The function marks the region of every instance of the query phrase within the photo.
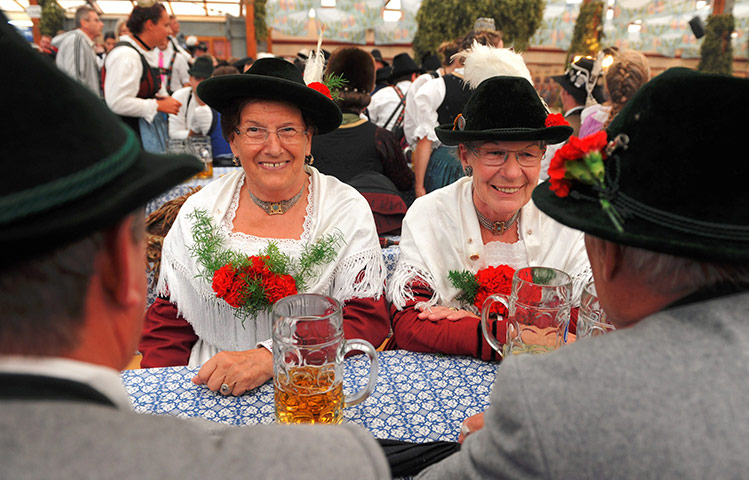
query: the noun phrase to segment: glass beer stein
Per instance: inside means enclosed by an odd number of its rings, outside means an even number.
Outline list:
[[[277,423],[324,423],[333,424],[342,422],[344,408],[364,401],[374,389],[377,377],[378,366],[375,348],[369,342],[360,339],[344,340],[342,310],[339,302],[331,297],[315,294],[298,294],[279,300],[273,307],[273,320],[274,400]],[[368,355],[371,363],[368,385],[353,396],[345,396],[343,390],[344,355],[351,351],[361,351]]]
[[[188,140],[191,152],[204,163],[204,170],[196,174],[196,178],[209,178],[213,176],[213,158],[212,147],[210,137],[206,136],[190,136]]]
[[[483,334],[487,341],[496,351],[504,356],[526,353],[542,353],[555,350],[565,343],[570,316],[572,289],[572,281],[565,272],[547,267],[527,267],[514,272],[511,295],[496,294],[488,297],[482,307],[481,322]],[[506,307],[508,312],[506,341],[503,345],[491,334],[488,323],[489,313],[494,302],[500,302]]]
[[[577,339],[588,337],[599,336],[612,331],[616,329],[614,325],[610,323],[605,312],[599,302],[594,282],[590,282],[584,288],[581,297],[577,328]]]

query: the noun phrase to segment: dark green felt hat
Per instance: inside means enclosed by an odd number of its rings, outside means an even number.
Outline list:
[[[288,102],[298,107],[311,119],[319,134],[327,133],[338,128],[342,120],[342,114],[339,108],[331,98],[306,85],[298,68],[288,61],[278,58],[266,58],[257,60],[244,74],[226,75],[209,78],[198,85],[198,94],[205,103],[220,112],[224,111],[235,102],[250,98],[257,98]]]
[[[546,181],[534,190],[533,200],[540,209],[556,220],[568,226],[616,243],[673,255],[711,261],[749,261],[749,166],[742,148],[746,127],[742,118],[749,109],[749,80],[726,76],[704,74],[683,68],[672,68],[651,80],[638,91],[610,125],[607,134],[611,146],[617,145],[605,162],[606,188],[596,190],[573,180],[568,196],[560,197],[550,190],[550,182]],[[617,229],[602,208],[600,197],[609,201],[622,217],[622,232]]]
[[[435,128],[436,135],[444,145],[456,145],[464,142],[483,141],[511,141],[544,140],[550,143],[558,143],[567,139],[574,130],[568,125],[545,126],[548,112],[538,94],[530,83],[525,78],[510,76],[495,76],[483,81],[472,94],[465,106],[461,115],[454,123],[441,125]]]
[[[56,249],[68,243],[113,225],[157,195],[202,170],[202,163],[190,155],[156,155],[143,152],[134,133],[113,114],[98,97],[47,62],[20,37],[4,15],[0,12],[0,47],[6,68],[14,73],[3,78],[5,94],[0,97],[0,111],[4,112],[7,120],[0,131],[5,165],[0,181],[0,267],[6,267],[15,262]]]

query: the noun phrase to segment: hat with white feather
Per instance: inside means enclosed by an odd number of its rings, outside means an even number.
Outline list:
[[[567,122],[550,115],[546,105],[535,90],[530,73],[522,57],[510,49],[489,47],[475,43],[469,51],[456,54],[462,58],[465,67],[464,80],[470,87],[475,89],[460,115],[450,124],[444,124],[435,128],[436,135],[444,145],[452,145],[473,141],[501,141],[542,140],[552,143],[558,143],[567,139],[573,131]]]

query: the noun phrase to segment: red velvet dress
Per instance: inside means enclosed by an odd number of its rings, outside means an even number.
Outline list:
[[[198,338],[192,327],[183,317],[178,315],[176,306],[164,298],[157,298],[153,305],[147,310],[143,331],[143,336],[138,349],[143,355],[141,366],[145,368],[169,366],[187,365],[193,345],[197,342]],[[384,294],[377,300],[372,298],[354,299],[345,302],[343,307],[344,327],[344,334],[347,339],[356,338],[365,339],[377,347],[384,341],[390,331],[390,318]]]
[[[415,308],[416,303],[430,301],[434,292],[422,282],[415,282],[410,285],[415,297],[401,311],[391,305],[391,313],[393,320],[393,335],[387,345],[387,349],[399,348],[417,352],[435,352],[447,354],[472,356],[486,360],[501,360],[501,356],[490,346],[483,336],[480,319],[470,316],[455,320],[443,320],[433,321],[418,318],[420,311]],[[506,337],[507,325],[504,319],[500,321],[493,319],[490,325],[491,333],[503,344]],[[572,308],[569,332],[575,334],[578,308]]]

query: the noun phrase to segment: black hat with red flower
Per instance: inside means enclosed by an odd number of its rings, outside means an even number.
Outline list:
[[[558,143],[564,141],[572,134],[573,130],[566,121],[557,121],[557,116],[550,117],[549,112],[531,83],[525,78],[513,76],[495,76],[481,82],[472,94],[460,115],[450,124],[444,124],[435,128],[435,134],[444,145],[456,145],[463,142],[484,141],[510,141],[543,140],[549,143]]]
[[[749,190],[745,184],[749,174],[749,164],[742,155],[741,140],[747,130],[741,117],[749,108],[749,80],[729,76],[705,74],[684,68],[672,68],[651,80],[639,90],[611,123],[607,131],[580,139],[574,137],[554,155],[549,170],[549,179],[534,190],[533,201],[540,209],[560,223],[615,243],[678,256],[718,262],[749,261]]]
[[[301,110],[317,129],[317,133],[327,133],[338,128],[342,120],[342,114],[339,108],[331,98],[328,89],[322,84],[307,86],[299,69],[288,61],[278,58],[265,58],[255,61],[247,71],[241,74],[227,75],[210,78],[200,83],[197,92],[201,99],[207,104],[221,113],[236,102],[246,99],[255,98],[291,103]]]

